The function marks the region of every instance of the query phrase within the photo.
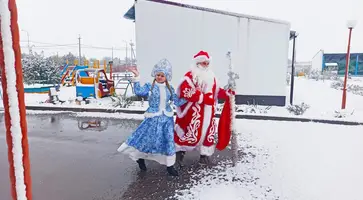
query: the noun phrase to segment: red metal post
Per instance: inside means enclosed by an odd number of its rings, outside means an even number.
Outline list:
[[[28,145],[27,130],[26,114],[24,96],[23,75],[22,71],[20,46],[19,33],[19,29],[17,21],[18,18],[17,13],[17,9],[15,0],[8,0],[8,7],[10,14],[10,29],[12,40],[12,49],[13,53],[9,53],[5,54],[5,49],[4,47],[8,38],[3,38],[5,34],[0,31],[0,62],[2,82],[3,92],[3,102],[5,113],[6,138],[8,149],[9,173],[11,185],[11,195],[14,200],[18,200],[18,196],[20,199],[20,192],[24,194],[24,192],[27,200],[32,200],[32,190],[30,170],[29,149]],[[22,140],[21,138],[22,162],[23,166],[16,166],[23,169],[24,180],[18,180],[16,176],[14,159],[15,153],[13,150],[15,140],[14,139],[13,133],[16,133],[16,130],[12,130],[13,125],[12,122],[18,120],[12,119],[15,113],[10,113],[11,106],[14,106],[13,100],[18,100],[18,112],[15,112],[20,115],[15,117],[15,119],[19,117]],[[11,81],[7,75],[10,71],[15,70],[16,84],[16,88],[13,92],[8,90],[8,81]],[[6,58],[14,56],[15,62],[11,69],[4,67],[10,64],[5,62],[10,60]],[[25,187],[25,191],[20,191],[22,188],[17,188],[16,186],[18,181],[24,183]],[[9,94],[12,94],[17,91],[17,98],[9,99]],[[0,24],[3,29],[4,21],[9,19],[0,17]],[[20,150],[15,148],[15,152]]]
[[[343,92],[342,99],[342,104],[341,109],[345,109],[346,107],[346,94],[347,80],[349,71],[350,55],[350,47],[351,39],[352,29],[354,28],[349,28],[349,35],[347,51],[346,60],[346,64],[344,80]]]

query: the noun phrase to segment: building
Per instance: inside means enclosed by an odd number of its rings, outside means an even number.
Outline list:
[[[321,50],[313,57],[312,62],[312,69],[318,70],[319,71],[328,70],[332,70],[337,71],[338,75],[343,75],[345,74],[346,62],[346,53],[326,53],[325,54],[323,50]],[[352,76],[362,76],[363,74],[363,53],[351,53],[350,55],[349,72]]]
[[[261,105],[275,105],[284,106],[286,99],[286,75],[288,63],[288,56],[290,33],[290,26],[288,22],[206,8],[162,0],[137,0],[125,15],[126,18],[135,22],[138,67],[142,74],[150,74],[153,65],[163,58],[167,58],[173,64],[173,85],[177,86],[186,71],[190,69],[193,55],[202,50],[209,52],[212,58],[211,66],[217,75],[222,86],[227,85],[228,60],[226,55],[229,50],[232,54],[232,61],[235,71],[241,76],[237,81],[237,87],[236,104],[255,103]]]
[[[311,61],[297,61],[297,63],[296,61],[294,65],[295,71],[295,76],[297,76],[297,75],[302,73],[303,74],[307,74],[311,71],[312,63]],[[292,69],[291,70],[292,65],[292,62],[293,61],[289,60],[288,71],[291,75]]]

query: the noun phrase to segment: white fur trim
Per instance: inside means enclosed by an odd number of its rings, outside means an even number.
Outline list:
[[[229,98],[232,94],[227,91],[229,90],[226,90],[226,94]]]
[[[175,144],[176,152],[181,151],[192,151],[198,147],[196,146],[181,146],[177,144]]]
[[[160,111],[156,113],[153,113],[145,112],[144,115],[145,118],[151,118],[156,116],[160,116],[164,114],[165,115],[168,117],[172,117],[174,116],[174,112],[170,112],[163,110],[164,111]]]
[[[199,62],[209,61],[212,59],[207,57],[208,56],[203,55],[201,56],[197,56],[199,57],[194,58],[194,60],[197,64]]]
[[[138,77],[133,77],[131,80],[131,82],[135,83],[136,82],[140,82],[140,76],[136,76]]]
[[[195,84],[194,86],[193,82],[189,77],[185,76],[184,79],[186,82],[187,80],[188,85],[194,89],[195,89]]]
[[[169,166],[173,166],[175,163],[175,158],[176,160],[175,154],[171,156],[164,155],[160,154],[151,154],[142,152],[133,147],[128,145],[125,143],[124,143],[116,150],[119,152],[129,155],[129,156],[132,160],[137,161],[138,159],[142,159],[153,160],[163,165]]]
[[[177,93],[178,97],[182,97],[180,96],[181,94],[180,88],[184,81],[187,81],[188,85],[193,88],[195,88],[195,87],[192,81],[189,77],[185,76],[184,76],[178,86],[176,90],[176,95]]]
[[[212,106],[208,105],[205,105],[204,108],[204,112],[202,126],[202,133],[201,138],[198,145],[202,145],[204,141],[206,139],[207,131],[210,129],[208,129],[210,125],[212,117],[213,117],[212,114]]]
[[[215,145],[209,146],[211,147],[203,146],[181,146],[177,144],[175,144],[176,152],[183,151],[189,152],[195,150],[199,151],[200,153],[200,155],[211,156],[215,151]]]
[[[232,133],[236,133],[235,124],[235,119],[236,115],[235,110],[235,96],[233,95],[232,94],[229,98],[231,106],[231,119],[232,117],[231,124],[231,129]],[[235,137],[233,134],[232,137]]]
[[[180,138],[184,137],[185,133],[183,129],[177,124],[175,124],[174,129],[174,130],[177,134],[179,138]]]
[[[201,104],[202,103],[204,98],[204,94],[202,93],[201,92],[198,102],[198,104]]]
[[[182,112],[180,107],[176,107],[176,111],[177,115],[179,118],[183,118],[186,114],[193,104],[193,102],[188,102],[186,106],[183,111],[184,112]]]
[[[215,105],[219,104],[218,103],[218,94],[220,89],[221,88],[217,86],[219,85],[216,85],[216,89],[214,97],[215,101]]]
[[[211,145],[210,147],[204,146],[202,145],[200,148],[200,153],[201,155],[210,156],[214,154],[215,150],[215,145]]]

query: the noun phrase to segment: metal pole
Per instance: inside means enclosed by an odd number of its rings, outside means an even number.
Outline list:
[[[345,109],[346,107],[346,93],[347,81],[349,70],[350,53],[350,47],[351,39],[352,29],[354,28],[349,28],[349,33],[348,44],[346,58],[346,65],[345,72],[344,83],[342,99],[342,104],[341,109]]]
[[[79,64],[81,67],[81,60],[82,62],[81,53],[81,37],[80,34],[78,40],[79,38]]]
[[[296,35],[294,35],[293,38],[293,48],[292,63],[291,79],[290,94],[290,105],[293,105],[293,99],[294,85],[294,81],[295,67],[294,69],[295,65],[294,67],[295,59],[295,45]]]
[[[126,41],[126,66],[128,66],[128,45]]]
[[[113,62],[114,51],[112,46],[112,60]]]

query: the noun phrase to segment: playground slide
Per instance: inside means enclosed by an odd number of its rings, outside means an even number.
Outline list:
[[[66,71],[66,73],[62,75],[61,84],[64,85],[64,82],[66,78],[68,75],[69,71]]]
[[[69,65],[67,63],[64,67],[64,68],[61,73],[61,76],[63,76],[63,75],[67,70]]]

